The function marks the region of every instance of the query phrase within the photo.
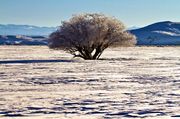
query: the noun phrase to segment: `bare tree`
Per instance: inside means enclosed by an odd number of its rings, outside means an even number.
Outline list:
[[[136,44],[136,37],[126,31],[124,25],[118,20],[112,17],[108,17],[102,14],[82,14],[80,15],[76,15],[72,17],[69,21],[64,21],[58,30],[52,33],[49,37],[49,47],[53,49],[61,49],[66,51],[70,53],[76,57],[80,57],[84,59],[89,60],[99,59],[104,50],[110,46],[131,46]]]

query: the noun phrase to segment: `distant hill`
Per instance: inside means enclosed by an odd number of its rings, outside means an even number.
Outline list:
[[[16,35],[17,36],[11,35],[6,36],[4,35],[0,35],[0,45],[47,45],[48,41],[47,43],[47,38],[43,36],[30,36]]]
[[[46,36],[48,35],[57,29],[57,27],[41,27],[30,25],[16,25],[12,24],[4,25],[0,24],[0,35],[21,35],[36,36]]]
[[[164,21],[166,22],[161,22],[155,23],[151,25],[141,28],[133,30],[130,30],[131,33],[135,35],[136,35],[137,39],[137,45],[180,45],[180,22],[176,22]]]
[[[0,25],[0,45],[47,45],[48,43],[47,39],[48,35],[57,29],[57,27],[40,27],[28,25]],[[129,30],[132,34],[136,35],[137,39],[137,45],[161,45],[159,46],[168,45],[180,45],[180,22],[174,22],[167,21],[163,22],[160,22],[152,24],[145,27],[141,28],[134,27],[129,29]]]

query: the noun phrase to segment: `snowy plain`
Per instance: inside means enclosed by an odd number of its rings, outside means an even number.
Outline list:
[[[62,51],[57,51],[51,50],[44,46],[0,46],[0,118],[7,119],[15,118],[16,119],[122,119],[130,118],[157,119],[157,118],[162,119],[180,118],[180,47],[141,47],[119,48],[107,49],[102,56],[101,60],[93,61],[86,61],[79,59],[73,59],[72,56]]]

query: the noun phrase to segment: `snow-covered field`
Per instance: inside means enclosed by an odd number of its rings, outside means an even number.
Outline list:
[[[62,51],[56,51],[50,50],[46,47],[38,46],[0,46],[0,118],[9,119],[7,118],[26,119],[35,119],[39,118],[54,119],[111,119],[130,118],[157,119],[180,118],[180,47],[144,47],[108,49],[104,53],[101,60],[95,61],[86,61],[79,59],[72,59],[72,56]]]

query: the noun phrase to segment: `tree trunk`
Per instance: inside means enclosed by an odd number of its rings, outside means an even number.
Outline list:
[[[101,45],[100,45],[94,50],[96,50],[93,56],[92,53],[93,50],[91,50],[91,51],[85,48],[78,47],[77,49],[79,53],[78,55],[72,54],[75,56],[73,57],[78,57],[82,58],[86,60],[98,60],[101,55],[103,51],[101,49]]]

